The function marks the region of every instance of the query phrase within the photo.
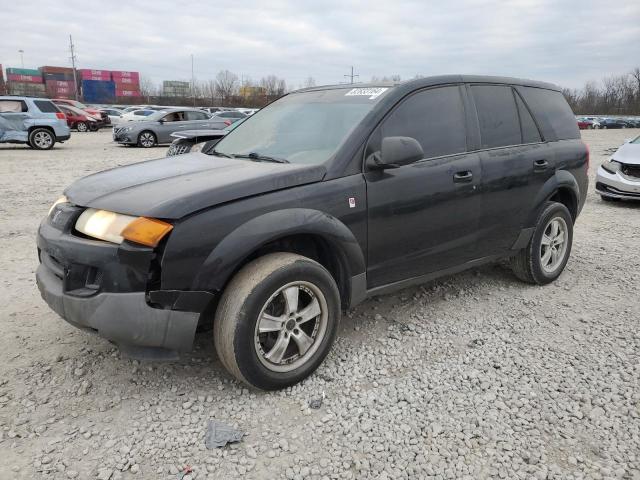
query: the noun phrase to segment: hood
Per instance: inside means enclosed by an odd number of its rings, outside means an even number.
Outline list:
[[[182,130],[172,133],[171,136],[175,138],[184,139],[195,139],[200,138],[207,137],[207,139],[216,139],[221,138],[227,134],[228,132],[224,130],[203,129],[201,130]]]
[[[192,153],[139,163],[93,174],[76,181],[64,191],[70,202],[77,205],[137,216],[145,216],[168,219],[176,219],[197,211],[241,198],[319,181],[324,177],[326,170],[323,165],[284,164],[252,161],[245,159],[231,159],[197,153]]]
[[[626,164],[635,165],[640,165],[640,144],[626,143],[619,148],[612,157],[612,159]]]

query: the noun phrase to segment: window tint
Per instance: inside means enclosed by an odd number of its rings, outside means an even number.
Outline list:
[[[16,113],[27,112],[28,110],[27,106],[25,102],[21,100],[0,100],[0,113]]]
[[[533,143],[541,141],[541,136],[530,112],[520,97],[516,92],[515,96],[519,114],[522,133],[522,143]]]
[[[386,118],[381,127],[381,137],[405,136],[414,138],[421,144],[426,158],[429,158],[459,153],[466,151],[466,135],[463,106],[458,86],[452,86],[426,90],[412,95],[408,98]]]
[[[529,87],[518,87],[522,94],[524,99],[538,122],[546,139],[552,139],[556,138],[559,140],[580,138],[580,133],[572,111],[561,92],[539,88]]]
[[[42,113],[55,113],[59,112],[58,108],[52,102],[44,100],[34,100],[35,104]]]
[[[472,92],[476,105],[480,131],[482,148],[491,148],[521,144],[521,135],[518,114],[512,90],[510,86],[481,85],[471,87]]]
[[[205,113],[192,111],[187,111],[189,112],[185,112],[186,120],[204,120],[208,119],[208,117]]]

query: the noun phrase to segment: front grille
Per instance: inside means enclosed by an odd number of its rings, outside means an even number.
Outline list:
[[[623,164],[621,168],[622,173],[627,176],[638,178],[640,178],[640,165],[635,165]]]
[[[182,143],[184,144],[172,144],[169,149],[167,153],[167,156],[172,156],[184,154],[188,153],[191,149],[191,145],[190,144],[186,144]]]

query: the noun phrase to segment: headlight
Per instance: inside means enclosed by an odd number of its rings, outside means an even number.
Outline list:
[[[133,127],[124,127],[124,131],[129,132],[133,130]]]
[[[609,159],[601,165],[603,168],[610,173],[617,173],[621,168],[622,164],[612,159]]]
[[[189,152],[192,153],[201,152],[206,143],[207,142],[199,142],[201,143],[197,143],[192,146]]]
[[[67,203],[68,201],[67,197],[65,196],[61,196],[56,200],[50,208],[48,212],[48,214],[49,216],[56,206],[57,205],[63,203]]]
[[[76,230],[88,236],[117,244],[121,244],[125,239],[130,241],[148,246],[154,247],[174,228],[171,224],[152,218],[129,216],[108,211],[89,208],[82,213],[76,222]]]

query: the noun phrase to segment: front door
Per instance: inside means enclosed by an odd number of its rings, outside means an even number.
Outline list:
[[[395,169],[366,171],[368,211],[368,267],[367,276],[369,289],[457,266],[475,258],[477,233],[480,213],[479,188],[481,181],[480,159],[477,153],[467,151],[465,115],[460,86],[455,85],[428,89],[413,94],[404,99],[385,119],[370,138],[365,156],[379,154],[382,137],[401,136],[416,138],[423,148],[424,160]]]

